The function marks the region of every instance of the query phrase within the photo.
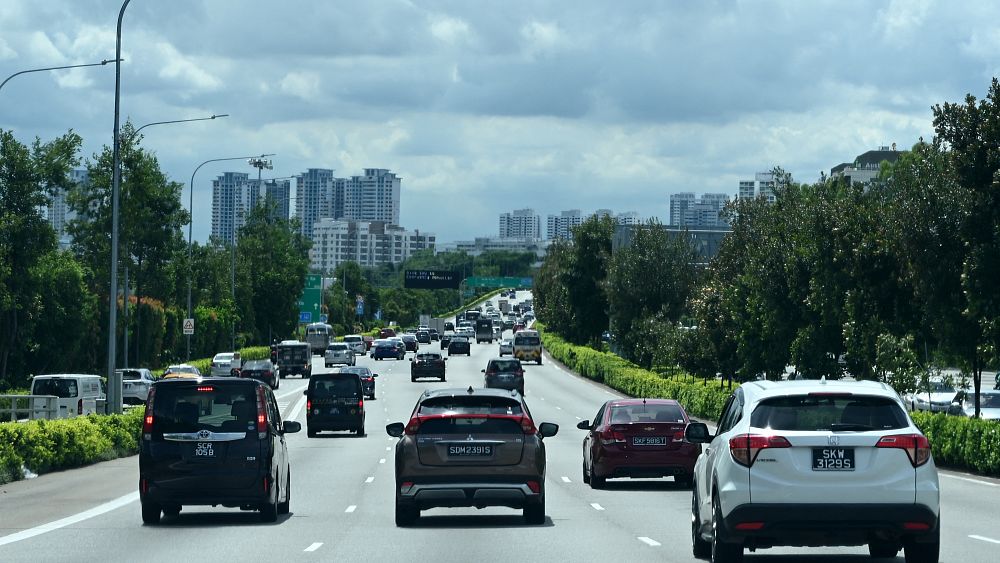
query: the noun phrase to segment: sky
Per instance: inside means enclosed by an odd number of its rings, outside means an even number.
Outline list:
[[[498,214],[530,206],[544,218],[566,209],[630,211],[668,221],[669,194],[685,191],[736,193],[739,181],[779,165],[801,182],[815,182],[821,173],[868,150],[895,143],[902,150],[932,135],[932,106],[985,94],[1000,62],[1000,3],[990,0],[680,1],[505,0],[501,1],[133,0],[123,17],[121,115],[136,124],[228,113],[227,119],[146,128],[142,142],[172,180],[187,184],[196,166],[207,159],[277,153],[264,177],[288,177],[312,168],[333,168],[338,176],[360,175],[363,168],[388,168],[402,176],[401,225],[435,233],[442,242],[497,235]],[[119,0],[0,0],[0,79],[27,68],[90,63],[114,58]],[[14,131],[22,142],[51,139],[71,129],[83,136],[85,160],[112,142],[114,119],[114,64],[17,76],[0,90],[0,128]],[[240,161],[204,165],[194,180],[194,237],[206,241],[210,232],[211,180],[225,171],[257,172]]]

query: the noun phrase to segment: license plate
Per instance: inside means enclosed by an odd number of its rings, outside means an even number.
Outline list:
[[[633,437],[632,441],[633,445],[638,446],[661,445],[666,445],[666,437],[659,436],[655,436],[651,437],[647,436],[648,437]]]
[[[812,468],[816,471],[855,471],[855,452],[853,448],[813,448],[812,453],[813,463]]]
[[[334,408],[330,408],[330,414],[338,414],[340,413],[340,409],[335,407]]]
[[[450,445],[448,448],[448,455],[458,457],[484,457],[493,455],[493,445]]]
[[[210,458],[215,457],[215,452],[212,442],[197,442],[194,451],[194,457],[203,457]]]

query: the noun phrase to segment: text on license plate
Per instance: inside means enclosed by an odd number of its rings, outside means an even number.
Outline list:
[[[817,471],[851,471],[855,470],[855,452],[853,448],[813,448],[812,453],[813,463],[812,468]]]
[[[215,455],[212,442],[197,442],[194,452],[194,457],[214,457]]]
[[[448,456],[466,457],[493,456],[493,445],[450,445],[448,448]]]
[[[666,445],[666,437],[660,436],[647,436],[643,437],[637,436],[632,439],[632,444],[636,446],[659,445]]]

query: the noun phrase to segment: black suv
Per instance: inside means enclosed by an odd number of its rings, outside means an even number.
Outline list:
[[[143,523],[158,524],[162,514],[176,516],[184,505],[218,505],[260,510],[262,521],[274,522],[279,514],[289,513],[290,493],[290,473],[285,434],[299,431],[302,425],[293,421],[282,422],[276,401],[269,385],[256,379],[220,378],[159,380],[151,386],[146,402],[139,456],[139,489]]]
[[[509,390],[516,390],[523,395],[524,393],[524,371],[520,361],[514,358],[501,358],[500,357],[489,360],[487,367],[483,370],[485,387],[490,388],[497,388]]]
[[[415,382],[418,378],[429,377],[437,378],[442,382],[446,381],[446,362],[447,358],[443,358],[440,353],[419,353],[413,358],[411,358],[411,382]]]
[[[536,426],[522,397],[514,392],[470,387],[466,389],[445,389],[424,392],[420,397],[407,424],[400,422],[386,425],[388,435],[399,438],[395,450],[395,521],[398,526],[411,525],[418,519],[421,510],[439,507],[472,507],[503,506],[521,510],[528,524],[543,524],[545,519],[545,485],[546,457],[543,439],[557,434],[559,425],[547,422]]]
[[[315,437],[319,431],[332,431],[345,430],[352,431],[358,436],[364,436],[365,416],[362,381],[357,373],[335,372],[314,375],[310,380],[308,388],[303,393],[307,397],[306,420],[308,437]]]
[[[449,342],[447,348],[449,356],[459,354],[471,355],[471,348],[469,340],[467,337],[459,336],[453,336]]]

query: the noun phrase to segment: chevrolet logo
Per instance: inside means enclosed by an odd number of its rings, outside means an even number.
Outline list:
[[[647,431],[651,431],[655,430],[655,427],[644,427],[643,430]]]

